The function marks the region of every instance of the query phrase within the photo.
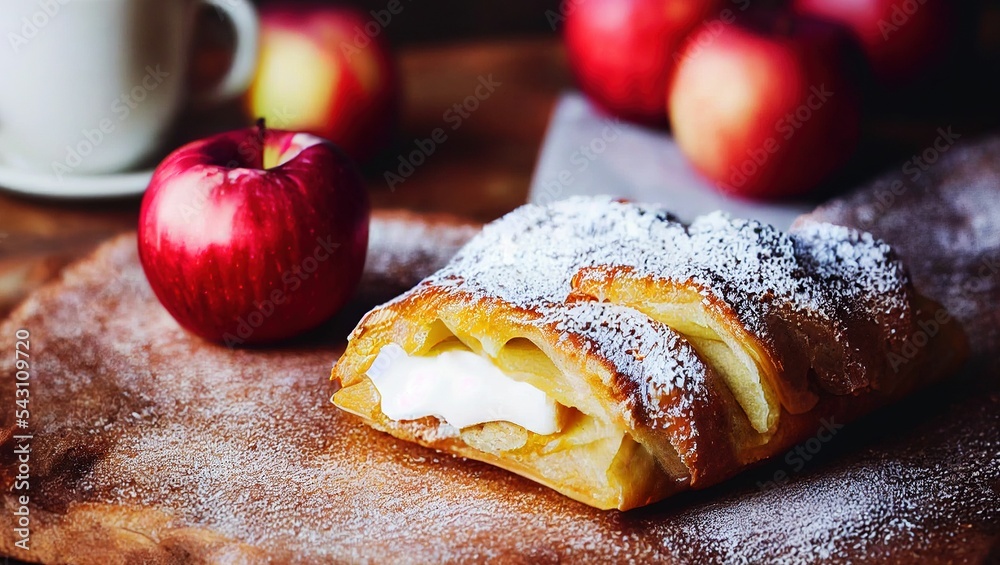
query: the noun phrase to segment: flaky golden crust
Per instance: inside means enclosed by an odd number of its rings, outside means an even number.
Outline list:
[[[965,358],[964,336],[957,326],[944,326],[904,360],[904,349],[942,308],[917,295],[888,246],[863,233],[828,224],[804,223],[789,235],[762,224],[712,214],[685,226],[660,209],[599,198],[567,200],[548,207],[525,206],[487,227],[449,265],[406,294],[369,314],[358,326],[331,377],[343,386],[333,402],[395,436],[508,468],[596,507],[628,509],[666,496],[681,488],[698,488],[717,483],[753,463],[777,455],[813,432],[822,418],[849,420],[955,371]],[[550,395],[567,381],[583,387],[582,397],[554,399],[590,415],[605,414],[653,456],[665,477],[608,472],[607,482],[628,481],[644,494],[658,484],[656,496],[621,497],[586,495],[599,487],[568,474],[551,477],[540,463],[520,461],[513,452],[493,452],[470,445],[442,420],[426,417],[418,424],[391,421],[378,410],[380,398],[365,375],[381,348],[394,342],[411,355],[423,355],[437,342],[425,342],[441,324],[449,330],[436,340],[455,335],[473,351],[496,359],[507,342],[527,338],[559,369],[535,385]]]
[[[670,302],[671,297],[682,294],[696,296],[701,307],[753,354],[783,406],[796,412],[809,411],[818,400],[807,380],[808,366],[798,350],[787,346],[791,341],[787,332],[769,331],[768,337],[759,336],[749,331],[731,305],[717,295],[695,283],[649,276],[638,275],[632,266],[584,267],[574,274],[569,300],[596,300],[629,305],[635,307],[653,302]]]
[[[363,417],[368,423],[397,437],[493,464],[529,477],[593,506],[627,508],[648,504],[688,487],[714,483],[733,474],[735,466],[733,442],[736,432],[751,433],[737,405],[712,370],[701,363],[688,346],[667,328],[626,310],[603,304],[565,305],[542,311],[516,307],[496,298],[475,296],[461,290],[425,284],[367,315],[353,332],[346,352],[334,368],[333,376],[343,388],[334,397],[337,404]],[[563,371],[586,379],[586,389],[577,391],[582,397],[569,399],[577,409],[608,415],[616,425],[628,430],[670,472],[637,489],[640,494],[626,499],[603,500],[584,490],[556,483],[516,460],[465,445],[455,429],[434,418],[394,423],[378,410],[379,399],[365,374],[383,345],[394,342],[412,354],[426,351],[443,337],[433,329],[440,323],[457,333],[481,339],[483,349],[494,352],[511,340],[528,339]],[[651,367],[656,356],[664,358],[660,374],[642,373],[642,362]],[[659,332],[654,340],[642,340],[641,332]],[[346,399],[360,387],[367,398]],[[623,362],[622,349],[628,349],[634,363]],[[622,335],[622,327],[634,332],[635,336]]]

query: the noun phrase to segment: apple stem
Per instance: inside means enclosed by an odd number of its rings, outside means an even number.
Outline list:
[[[261,143],[261,147],[263,147],[263,142],[264,144],[266,126],[265,125],[265,117],[259,117],[256,121],[256,125],[258,132],[259,139]]]
[[[265,117],[260,117],[256,120],[257,136],[257,148],[259,156],[261,169],[266,167],[266,149],[265,142],[266,132]]]

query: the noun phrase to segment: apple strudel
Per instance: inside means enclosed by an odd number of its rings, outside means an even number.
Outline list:
[[[863,233],[825,224],[804,224],[787,234],[768,226],[715,213],[685,225],[661,208],[598,198],[573,198],[545,207],[528,204],[484,228],[449,264],[405,294],[367,314],[350,336],[348,348],[332,372],[340,386],[333,403],[378,429],[409,441],[504,467],[597,508],[635,509],[681,490],[712,485],[812,434],[821,418],[851,419],[954,369],[964,357],[964,338],[956,328],[946,328],[912,355],[902,353],[921,320],[940,308],[914,292],[903,268],[886,245]]]

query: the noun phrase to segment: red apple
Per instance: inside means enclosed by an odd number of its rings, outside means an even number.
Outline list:
[[[261,7],[260,67],[247,95],[248,112],[254,117],[264,117],[273,127],[308,132],[333,141],[357,161],[365,161],[389,142],[397,122],[400,90],[396,69],[383,33],[385,17],[374,19],[352,8],[276,3]]]
[[[581,89],[596,103],[611,113],[629,120],[650,125],[662,125],[667,123],[663,105],[675,59],[674,55],[688,33],[706,19],[718,18],[722,10],[722,0],[587,0],[571,4],[565,15],[564,38],[571,68]]]
[[[265,129],[261,127],[230,132],[185,145],[168,156],[156,169],[142,203],[138,228],[140,260],[154,293],[172,316],[185,328],[205,338],[232,346],[282,340],[314,327],[331,317],[350,297],[359,280],[365,260],[370,209],[363,182],[353,162],[331,143],[309,134]]]
[[[689,46],[674,78],[669,99],[669,113],[677,144],[697,170],[726,192],[746,197],[763,198],[802,194],[817,185],[852,156],[858,140],[860,116],[859,95],[855,87],[857,51],[849,34],[838,25],[817,20],[786,15],[769,14],[717,28],[714,39]]]
[[[954,38],[957,19],[954,0],[793,0],[793,7],[798,12],[836,21],[848,26],[860,41],[878,79],[889,84],[906,83],[942,61]]]

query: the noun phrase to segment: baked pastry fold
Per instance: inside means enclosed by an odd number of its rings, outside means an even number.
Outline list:
[[[853,418],[953,369],[962,360],[964,339],[956,328],[946,328],[901,366],[892,362],[933,305],[915,293],[887,246],[862,233],[823,224],[805,225],[789,235],[762,224],[713,214],[684,225],[663,209],[600,198],[574,198],[545,207],[528,205],[489,225],[443,269],[398,298],[368,313],[356,328],[331,377],[341,384],[333,403],[375,427],[400,438],[509,469],[595,507],[626,509],[642,506],[680,490],[713,485],[754,462],[779,453],[812,432],[821,418]]]

